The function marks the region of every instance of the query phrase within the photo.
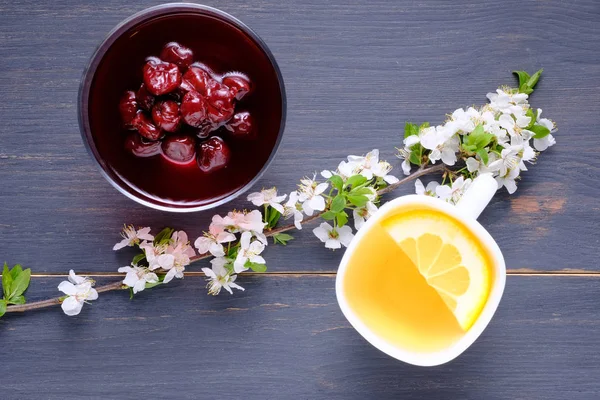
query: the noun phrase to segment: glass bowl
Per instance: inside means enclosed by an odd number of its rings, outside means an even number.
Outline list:
[[[275,59],[265,43],[248,27],[233,16],[212,7],[186,3],[170,3],[149,8],[133,15],[114,28],[96,50],[84,72],[79,93],[79,121],[82,137],[88,151],[107,180],[123,194],[139,203],[156,209],[174,212],[190,212],[212,208],[230,201],[246,191],[259,179],[273,159],[282,137],[286,116],[286,99],[283,79]],[[193,49],[195,60],[206,64],[217,73],[240,71],[249,76],[253,86],[253,90],[236,105],[236,111],[250,111],[257,136],[255,140],[236,140],[228,137],[224,128],[214,132],[230,145],[232,157],[228,167],[212,173],[203,173],[195,164],[184,166],[173,164],[160,155],[146,158],[137,158],[125,150],[124,143],[128,132],[122,123],[118,108],[119,100],[125,91],[138,89],[142,81],[142,67],[147,56],[158,56],[162,47],[173,40]]]

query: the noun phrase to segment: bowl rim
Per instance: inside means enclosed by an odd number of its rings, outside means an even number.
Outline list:
[[[83,71],[78,94],[78,119],[80,131],[86,150],[105,179],[122,194],[140,204],[157,210],[181,213],[202,211],[220,206],[236,198],[249,190],[264,174],[274,159],[281,142],[285,128],[287,113],[287,101],[283,76],[274,56],[267,45],[258,34],[240,20],[226,12],[213,7],[200,4],[190,3],[173,2],[158,5],[144,9],[128,17],[115,26],[104,38],[94,51]],[[145,199],[142,194],[127,190],[128,185],[121,180],[115,172],[111,170],[98,152],[92,136],[89,118],[89,96],[92,83],[97,69],[107,51],[119,37],[132,27],[149,19],[179,12],[202,12],[211,14],[233,25],[244,32],[249,38],[253,40],[266,56],[274,69],[279,85],[281,100],[281,117],[279,131],[274,145],[268,158],[258,173],[247,183],[239,189],[216,201],[200,205],[188,206],[180,206],[170,205],[163,200],[158,203]]]

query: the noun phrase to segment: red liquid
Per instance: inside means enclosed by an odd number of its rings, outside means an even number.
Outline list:
[[[211,203],[232,194],[244,186],[254,178],[266,163],[277,141],[282,117],[282,98],[277,74],[269,59],[257,44],[240,29],[229,23],[211,16],[188,13],[179,13],[157,18],[134,27],[124,34],[113,44],[96,70],[89,97],[89,115],[92,134],[98,153],[111,169],[130,187],[130,191],[143,195],[149,200],[162,205],[196,206]],[[239,70],[248,75],[253,85],[253,91],[236,104],[236,112],[249,111],[253,119],[253,127],[256,131],[256,140],[242,140],[235,138],[223,127],[212,134],[223,137],[231,149],[231,160],[226,168],[208,174],[203,172],[193,163],[186,165],[176,165],[159,156],[139,159],[125,150],[124,143],[129,132],[124,128],[118,107],[120,98],[126,90],[137,90],[142,80],[142,68],[146,57],[159,55],[163,46],[169,42],[178,42],[192,49],[195,59],[201,61],[219,74]]]

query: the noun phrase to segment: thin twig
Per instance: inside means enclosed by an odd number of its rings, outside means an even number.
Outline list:
[[[52,306],[56,305],[61,304],[61,297],[50,298],[46,300],[19,305],[12,305],[7,307],[6,312],[21,312],[33,310]],[[116,282],[113,282],[109,284],[97,287],[96,290],[99,293],[115,290],[124,288],[123,287],[122,279]]]
[[[441,163],[430,167],[421,168],[412,174],[378,191],[377,194],[381,195],[392,192],[400,186],[427,174],[444,170],[445,166]],[[11,305],[7,307],[6,312],[23,312],[57,305],[61,303],[61,296],[49,299],[21,305]],[[96,290],[99,293],[115,290],[126,289],[121,280],[97,287]],[[265,236],[269,237],[273,235],[295,229],[295,224],[288,224],[272,230],[265,232]],[[190,258],[190,264],[209,257],[211,253],[205,253]],[[307,224],[319,218],[325,211],[322,211],[303,220],[302,223]]]

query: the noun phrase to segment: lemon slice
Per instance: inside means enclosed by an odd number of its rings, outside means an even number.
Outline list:
[[[432,210],[416,210],[394,216],[383,221],[383,227],[411,260],[429,285],[436,290],[463,330],[467,331],[475,322],[487,300],[491,286],[491,265],[490,258],[480,242],[464,225],[445,214]]]

